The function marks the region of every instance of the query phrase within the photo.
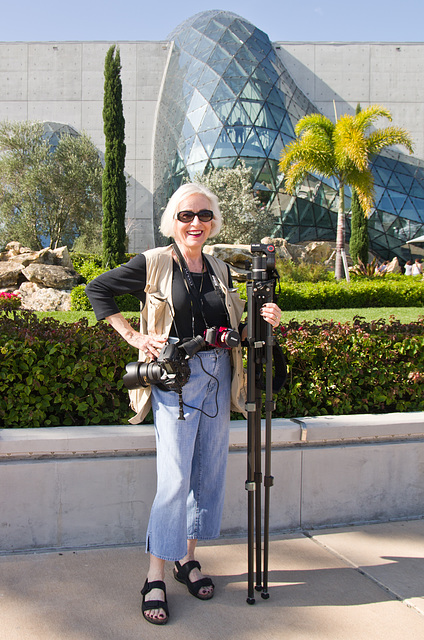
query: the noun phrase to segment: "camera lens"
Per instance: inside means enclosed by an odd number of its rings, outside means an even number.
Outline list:
[[[135,389],[148,386],[152,383],[160,381],[162,373],[162,367],[155,362],[149,363],[132,362],[126,365],[126,373],[123,377],[123,384],[129,389]]]
[[[232,329],[227,329],[220,334],[219,339],[225,346],[232,348],[238,346],[240,342],[240,336],[238,332]]]

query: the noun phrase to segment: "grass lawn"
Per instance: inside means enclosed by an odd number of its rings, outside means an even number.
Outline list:
[[[420,316],[424,317],[424,307],[382,307],[380,308],[329,309],[301,311],[283,311],[282,318],[282,324],[287,323],[291,320],[296,320],[300,322],[319,320],[331,320],[342,323],[347,322],[351,322],[356,315],[362,317],[367,321],[377,320],[383,318],[388,321],[392,315],[401,322],[406,323],[417,321]],[[95,324],[96,321],[93,312],[83,311],[73,311],[69,312],[38,312],[36,316],[41,317],[49,316],[65,322],[75,322],[84,317],[88,318],[89,324]],[[128,312],[123,314],[127,318],[132,316],[137,317],[138,313],[132,313]]]
[[[294,312],[292,311],[283,312],[282,317],[282,323],[286,323],[292,319],[299,321],[330,320],[341,323],[352,322],[355,316],[363,317],[367,322],[384,318],[387,322],[392,315],[398,320],[405,324],[417,321],[420,316],[424,318],[424,307],[378,307],[376,308],[361,308],[339,309],[333,309],[311,310]]]

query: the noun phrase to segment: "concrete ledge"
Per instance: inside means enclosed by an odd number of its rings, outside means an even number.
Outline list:
[[[305,440],[312,443],[356,441],[391,439],[402,439],[416,437],[422,437],[424,433],[424,412],[415,412],[417,413],[367,414],[359,415],[314,417],[302,418],[300,422],[307,433]]]
[[[0,550],[14,550],[141,543],[144,539],[150,509],[156,486],[154,428],[150,426],[100,426],[29,429],[0,429]],[[285,530],[424,516],[424,412],[400,414],[364,415],[272,420],[272,474],[275,478],[271,493],[270,530]],[[222,527],[223,533],[246,533],[246,421],[234,421],[231,427],[226,499]]]
[[[155,452],[155,434],[153,425],[116,426],[64,427],[28,429],[0,429],[0,459],[21,457],[34,458],[49,456],[65,457],[107,455],[147,455]],[[415,413],[363,414],[348,416],[335,416],[311,417],[296,419],[272,419],[272,446],[280,448],[297,445],[388,440],[398,440],[424,437],[424,411]],[[232,421],[230,433],[230,449],[246,448],[247,420]]]

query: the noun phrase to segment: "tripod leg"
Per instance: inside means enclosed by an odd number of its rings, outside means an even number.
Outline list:
[[[254,590],[255,538],[254,540],[255,524],[255,406],[255,350],[251,340],[248,349],[247,388],[247,403],[246,408],[248,413],[247,424],[247,478],[245,487],[248,492],[248,589],[247,604],[255,604]],[[249,282],[247,286],[248,306],[248,337],[254,336],[254,331],[255,317],[252,311],[253,301],[252,286]]]
[[[247,458],[247,474],[246,489],[248,492],[248,591],[247,604],[255,604],[254,591],[254,538],[255,522],[254,518],[255,512],[255,494],[254,471],[254,428],[253,415],[249,413],[248,418],[247,449],[248,447]]]
[[[269,598],[268,587],[269,542],[270,495],[270,488],[273,484],[273,478],[271,475],[271,452],[272,430],[272,412],[275,408],[272,391],[273,374],[272,369],[272,352],[274,340],[272,328],[269,324],[267,328],[266,349],[266,378],[265,382],[266,396],[265,407],[266,417],[265,440],[265,470],[264,485],[265,489],[264,504],[264,547],[263,588],[261,596],[265,599]]]
[[[255,479],[255,523],[256,541],[255,545],[256,549],[256,583],[255,587],[256,591],[262,591],[262,525],[261,490],[262,481],[261,456],[262,452],[261,433],[261,390],[257,388],[256,393],[255,431],[255,471],[254,475]]]

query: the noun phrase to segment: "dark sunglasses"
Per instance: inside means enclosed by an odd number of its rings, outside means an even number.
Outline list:
[[[189,211],[182,211],[177,214],[177,218],[180,222],[184,223],[188,223],[193,221],[196,216],[198,217],[199,221],[204,222],[208,222],[212,220],[214,216],[213,211],[209,210],[202,210],[196,213]]]

